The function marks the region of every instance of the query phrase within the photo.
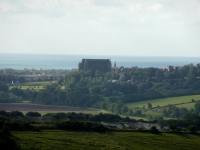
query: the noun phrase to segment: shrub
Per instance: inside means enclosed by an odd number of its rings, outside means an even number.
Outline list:
[[[150,132],[154,134],[158,134],[159,133],[158,129],[154,126],[152,128],[151,126]]]
[[[16,117],[21,116],[19,117],[24,117],[23,113],[19,111],[13,111],[9,113],[11,114],[9,115]]]
[[[41,114],[37,112],[28,112],[27,111],[26,116],[35,117],[41,117]]]
[[[10,131],[8,127],[7,126],[3,126],[2,131],[3,134],[6,135],[10,135]]]
[[[188,131],[189,131],[193,133],[197,132],[198,130],[198,129],[195,125],[191,125],[189,126],[188,127]]]

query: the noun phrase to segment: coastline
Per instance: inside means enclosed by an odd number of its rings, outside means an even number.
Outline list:
[[[0,53],[0,69],[4,69],[9,68],[20,70],[24,70],[24,68],[31,69],[41,69],[39,68],[46,69],[69,69],[69,70],[78,68],[78,64],[82,59],[83,58],[104,59],[111,59],[112,65],[114,65],[115,61],[118,67],[123,66],[127,68],[135,67],[136,66],[140,68],[146,68],[150,67],[159,68],[164,68],[168,65],[175,66],[182,66],[186,65],[191,64],[191,63],[195,65],[199,63],[200,63],[200,58],[198,57],[179,57],[171,56],[173,57],[166,56],[168,57],[162,56],[131,56],[103,55],[75,55],[69,54],[71,55],[65,54],[34,54],[6,53]]]

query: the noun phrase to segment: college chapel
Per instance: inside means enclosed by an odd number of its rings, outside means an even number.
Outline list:
[[[112,67],[111,60],[109,59],[83,59],[81,60],[83,61],[79,62],[78,67],[79,72],[81,70],[85,71],[90,70],[93,72],[96,72],[94,71],[98,70],[104,73],[112,71],[111,70],[111,65]]]

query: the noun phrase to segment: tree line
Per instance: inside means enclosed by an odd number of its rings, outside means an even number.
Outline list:
[[[132,115],[137,112],[134,112],[124,104],[127,103],[158,98],[187,95],[198,94],[200,93],[200,63],[195,66],[191,64],[184,66],[179,69],[174,69],[170,71],[164,71],[160,69],[156,68],[141,68],[135,67],[126,69],[126,68],[121,67],[117,70],[123,70],[117,72],[113,71],[111,72],[103,73],[97,70],[94,74],[91,70],[85,71],[79,71],[66,75],[64,79],[62,78],[58,80],[58,83],[53,83],[49,85],[44,86],[44,89],[37,91],[33,89],[29,89],[23,90],[17,88],[13,88],[10,90],[8,90],[8,86],[0,82],[0,102],[19,102],[23,99],[29,99],[33,103],[48,105],[63,105],[79,107],[91,107],[100,109],[104,109],[116,114]],[[65,82],[65,90],[60,89],[63,82]]]

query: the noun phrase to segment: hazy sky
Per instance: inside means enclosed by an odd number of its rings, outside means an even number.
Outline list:
[[[123,55],[144,56],[195,56],[200,57],[200,0],[0,0],[0,52],[19,53],[28,53],[73,54]]]

